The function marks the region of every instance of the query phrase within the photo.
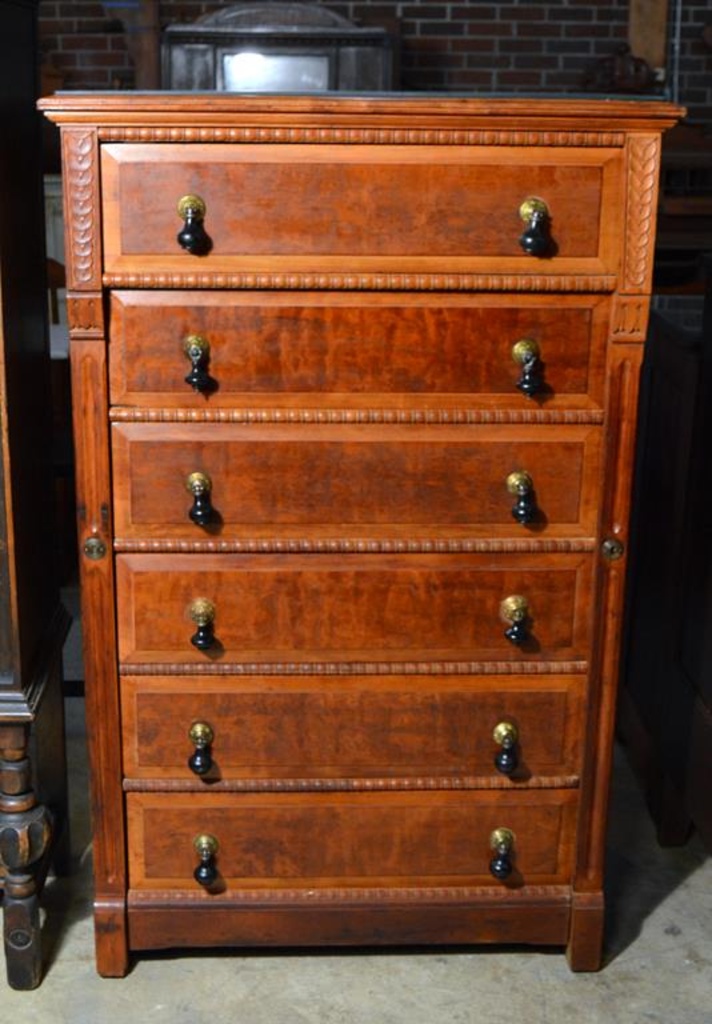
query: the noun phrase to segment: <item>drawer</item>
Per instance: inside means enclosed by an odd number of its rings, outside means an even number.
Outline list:
[[[118,545],[152,539],[180,539],[194,543],[279,538],[304,542],[340,538],[434,538],[444,529],[448,536],[525,538],[535,536],[591,537],[596,533],[602,438],[600,427],[539,426],[535,429],[509,426],[391,426],[114,423],[112,430],[116,538]],[[513,472],[524,483],[521,495],[514,489]]]
[[[215,899],[239,890],[352,887],[455,886],[561,884],[571,880],[577,790],[545,790],[537,792],[476,792],[239,794],[131,793],[127,795],[129,868],[129,887],[135,890],[184,890]],[[215,838],[219,847],[213,863],[218,875],[212,894],[202,889],[192,876],[198,862],[194,846],[195,837],[206,834]],[[503,827],[513,832],[512,873],[505,884],[490,875],[492,831]]]
[[[318,555],[176,555],[124,554],[117,557],[119,653],[126,672],[133,665],[177,663],[210,666],[275,663],[287,666],[320,662],[339,664],[473,659],[498,662],[586,659],[590,646],[593,558],[587,553],[547,555]],[[522,643],[511,643],[504,634],[512,625],[501,618],[502,601],[515,595],[525,599],[527,606]]]
[[[428,272],[617,273],[619,257],[618,225],[623,221],[622,188],[623,158],[621,149],[554,147],[544,148],[407,145],[235,144],[109,143],[101,147],[102,203],[104,222],[104,268],[109,273],[316,273]],[[525,254],[519,242],[524,226],[519,212],[522,202],[535,196],[547,203],[554,243],[546,260]],[[205,203],[204,227],[210,240],[208,254],[194,255],[182,250],[175,237],[181,228],[176,205],[185,194],[197,194]]]
[[[202,410],[220,406],[304,403],[369,408],[376,399],[380,405],[402,406],[405,398],[417,408],[437,394],[439,404],[472,404],[484,408],[600,408],[603,400],[605,354],[610,308],[609,297],[430,294],[311,294],[268,292],[249,292],[115,291],[110,296],[110,384],[112,404],[134,406],[186,406]],[[535,405],[517,387],[523,368],[513,355],[513,347],[524,338],[535,342],[539,351],[541,388]],[[203,349],[198,368],[207,374],[206,391],[197,391],[186,379],[192,370],[184,348],[187,337],[201,337]]]
[[[333,780],[368,778],[399,779],[483,776],[487,780],[526,784],[531,778],[574,776],[579,774],[585,681],[583,676],[557,675],[509,677],[445,676],[384,675],[380,676],[249,676],[227,679],[220,677],[123,677],[121,684],[124,772],[132,780],[178,780],[213,785],[240,779],[244,785],[269,785],[271,780],[303,780]],[[195,722],[209,726],[213,737],[206,750],[210,765],[198,765],[204,773],[196,773],[187,766],[196,749],[188,734]],[[506,773],[494,766],[502,747],[492,733],[503,722],[515,727],[514,770]]]

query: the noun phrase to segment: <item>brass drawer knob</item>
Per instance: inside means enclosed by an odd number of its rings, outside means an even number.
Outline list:
[[[526,598],[520,595],[510,595],[501,602],[500,609],[500,615],[503,621],[509,623],[509,627],[505,630],[504,635],[510,642],[518,646],[524,644],[529,638],[527,623],[529,616],[529,606]]]
[[[498,880],[506,880],[510,875],[513,869],[512,856],[514,850],[515,834],[508,828],[499,827],[490,834],[490,847],[495,856],[490,860],[490,873]]]
[[[183,227],[176,237],[180,246],[193,255],[206,255],[212,246],[211,240],[205,231],[203,224],[206,213],[206,205],[202,197],[192,194],[184,195],[178,202],[177,207],[178,214],[184,221]]]
[[[210,344],[204,336],[196,334],[191,334],[184,339],[183,348],[184,355],[191,361],[191,371],[184,379],[194,390],[204,394],[207,394],[217,389],[217,383],[206,370],[210,359]]]
[[[525,224],[525,229],[519,240],[520,245],[525,254],[541,258],[552,254],[553,245],[550,233],[550,214],[546,203],[538,197],[529,197],[520,205],[519,216]]]
[[[515,725],[507,721],[499,722],[493,732],[493,740],[500,748],[494,758],[494,763],[497,770],[504,775],[512,775],[518,767],[518,756],[517,751],[518,731]]]
[[[192,522],[200,526],[207,526],[214,520],[215,511],[211,503],[211,497],[212,483],[210,478],[207,474],[200,472],[192,472],[186,479],[185,485],[188,492],[192,494],[194,500],[188,514]]]
[[[211,888],[218,879],[218,872],[215,861],[219,847],[218,841],[212,834],[198,834],[194,839],[193,845],[200,862],[194,871],[194,879],[205,888]]]
[[[536,504],[532,477],[526,471],[515,471],[508,475],[506,482],[508,492],[517,499],[511,510],[512,516],[519,524],[526,525],[531,523],[537,518],[538,510]]]
[[[540,350],[539,346],[536,341],[528,338],[522,338],[517,341],[512,348],[511,354],[514,361],[521,369],[521,375],[515,386],[526,396],[531,398],[540,393],[544,388]]]
[[[191,638],[191,643],[199,650],[208,650],[217,642],[214,633],[214,620],[216,611],[215,606],[209,599],[200,597],[194,600],[189,607],[189,616],[198,628]]]
[[[195,749],[188,761],[188,766],[193,773],[199,776],[203,776],[210,772],[213,764],[210,748],[214,739],[214,731],[208,723],[197,721],[192,724],[189,730],[189,738]]]

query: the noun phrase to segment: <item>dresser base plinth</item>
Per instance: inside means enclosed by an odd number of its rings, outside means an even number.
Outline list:
[[[484,896],[466,903],[398,904],[379,906],[370,901],[362,905],[277,905],[271,900],[251,906],[233,903],[209,906],[195,902],[151,903],[144,896],[128,904],[128,945],[134,951],[173,948],[220,947],[417,946],[437,945],[512,944],[534,946],[566,946],[571,928],[570,893],[564,889],[555,889],[548,896],[516,897],[510,901]]]

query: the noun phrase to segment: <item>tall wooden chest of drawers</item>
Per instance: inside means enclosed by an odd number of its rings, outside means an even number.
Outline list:
[[[573,969],[596,969],[601,956],[603,857],[638,370],[651,280],[660,136],[681,111],[657,102],[73,94],[42,101],[62,130],[87,696],[93,776],[98,968],[105,975],[122,975],[133,950],[194,946],[510,942],[566,946]]]

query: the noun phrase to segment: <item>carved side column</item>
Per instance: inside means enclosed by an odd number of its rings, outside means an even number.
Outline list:
[[[4,875],[4,939],[9,985],[16,989],[32,989],[39,985],[42,974],[41,938],[38,894],[41,886],[43,861],[50,847],[52,828],[51,813],[38,803],[32,787],[31,767],[27,752],[29,725],[0,725],[0,866]]]
[[[103,977],[123,976],[129,967],[126,905],[127,873],[120,743],[113,723],[120,721],[114,612],[113,538],[110,465],[109,408],[106,326],[102,291],[101,226],[98,135],[96,129],[62,127],[62,139],[67,269],[67,310],[70,333],[70,357],[73,401],[74,444],[85,679],[86,716],[93,724],[88,736],[92,800],[95,932],[97,969]]]

